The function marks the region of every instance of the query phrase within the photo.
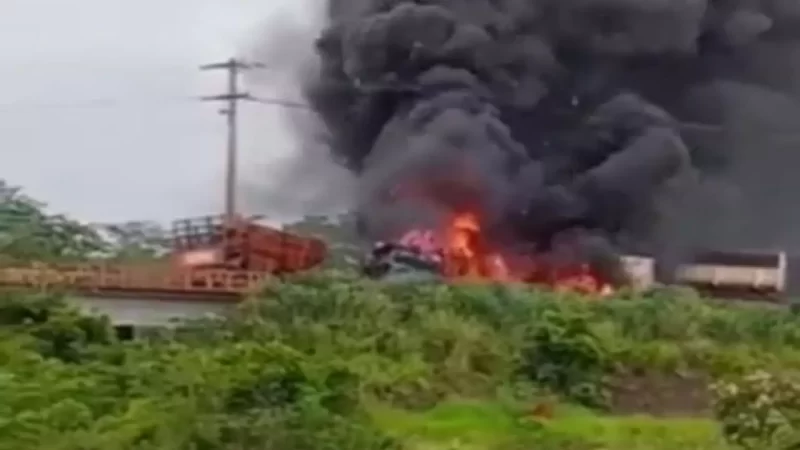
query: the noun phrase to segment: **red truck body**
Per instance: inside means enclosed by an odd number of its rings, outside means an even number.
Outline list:
[[[223,216],[209,216],[198,218],[181,220],[173,223],[173,262],[180,267],[239,270],[283,274],[308,270],[322,263],[327,255],[327,245],[320,239],[300,236],[274,228],[259,224],[252,220],[239,217],[228,219]]]

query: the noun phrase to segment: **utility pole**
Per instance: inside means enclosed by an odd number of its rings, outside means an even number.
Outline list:
[[[201,65],[200,70],[218,70],[222,69],[228,71],[228,86],[227,93],[219,95],[203,97],[203,101],[227,101],[227,107],[219,112],[227,117],[227,126],[228,130],[225,184],[225,211],[226,219],[230,220],[234,218],[237,212],[237,174],[238,152],[237,131],[238,101],[252,98],[249,94],[238,90],[238,77],[240,70],[252,68],[252,66],[236,59],[232,58],[224,62]]]

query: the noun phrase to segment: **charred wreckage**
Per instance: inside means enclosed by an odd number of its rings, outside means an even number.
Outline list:
[[[392,283],[471,281],[523,282],[547,286],[555,289],[603,296],[614,292],[617,288],[624,287],[640,290],[646,290],[657,286],[660,281],[694,287],[700,291],[721,298],[726,297],[784,302],[787,288],[788,260],[786,252],[705,252],[695,254],[693,259],[672,267],[672,271],[664,278],[658,277],[659,262],[653,257],[626,255],[620,257],[625,278],[617,284],[602,280],[591,264],[530,267],[528,272],[513,272],[493,258],[483,259],[486,264],[470,266],[470,257],[457,249],[442,247],[425,247],[409,241],[384,242],[379,240],[368,253],[362,266],[363,273],[370,278]]]
[[[794,171],[800,161],[786,144],[762,138],[766,111],[780,115],[785,130],[790,117],[800,117],[795,82],[780,75],[800,66],[800,9],[778,0],[731,1],[715,0],[664,1],[498,0],[327,0],[327,25],[317,41],[318,66],[304,84],[304,94],[323,126],[333,158],[352,171],[359,181],[355,203],[365,237],[378,242],[364,271],[372,276],[400,279],[482,279],[532,282],[602,293],[624,284],[651,285],[657,279],[680,283],[781,292],[785,286],[786,255],[781,252],[704,252],[701,248],[775,248],[790,242],[791,201],[767,192],[800,186]],[[725,203],[729,192],[735,192],[737,201]],[[753,176],[755,169],[771,176]]]

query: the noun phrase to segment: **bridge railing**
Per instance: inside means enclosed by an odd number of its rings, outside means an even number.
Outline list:
[[[58,287],[67,287],[82,291],[112,291],[226,294],[240,294],[254,291],[261,285],[268,275],[261,272],[255,272],[220,270],[170,270],[166,268],[140,267],[117,267],[109,265],[77,265],[79,266],[43,267],[10,267],[0,268],[0,286],[31,287],[35,288]]]

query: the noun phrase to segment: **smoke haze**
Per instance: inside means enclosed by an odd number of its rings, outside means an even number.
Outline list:
[[[800,236],[791,225],[800,219],[793,195],[800,190],[798,169],[800,69],[800,2],[785,0],[327,0],[326,27],[317,41],[317,66],[304,91],[325,127],[327,147],[337,162],[359,176],[354,199],[369,237],[386,238],[422,220],[435,220],[436,213],[466,205],[480,211],[491,232],[503,239],[535,245],[541,250],[559,252],[560,242],[582,253],[605,254],[617,250],[675,256],[698,246],[732,248],[777,246],[800,251]]]
[[[318,71],[319,65],[314,50],[314,43],[324,22],[316,0],[296,0],[295,9],[285,7],[263,22],[252,36],[247,47],[243,49],[244,60],[261,63],[266,66],[242,72],[245,89],[259,99],[280,100],[275,104],[243,104],[248,110],[243,118],[244,123],[242,134],[245,141],[240,188],[242,207],[248,212],[268,214],[271,219],[290,222],[308,215],[331,215],[350,209],[355,176],[345,168],[332,164],[327,144],[319,137],[325,134],[324,126],[313,112],[305,108],[301,88],[302,81]],[[280,122],[294,139],[288,143],[269,131],[274,128],[264,126],[265,121]]]

